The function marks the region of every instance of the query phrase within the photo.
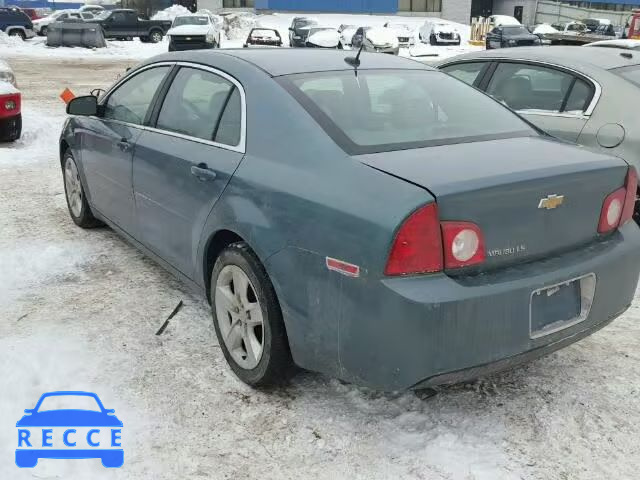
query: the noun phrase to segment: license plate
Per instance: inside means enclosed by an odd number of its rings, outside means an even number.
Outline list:
[[[595,291],[596,278],[594,274],[590,274],[572,280],[544,287],[533,292],[531,296],[530,307],[530,338],[536,338],[551,334],[581,322],[587,318],[592,304]]]

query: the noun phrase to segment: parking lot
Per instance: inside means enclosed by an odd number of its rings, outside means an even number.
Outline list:
[[[126,55],[86,55],[79,59],[2,51],[19,80],[23,98],[23,134],[19,142],[0,146],[0,286],[0,418],[0,443],[4,446],[5,460],[0,463],[0,478],[116,478],[139,479],[212,478],[298,478],[518,480],[636,479],[640,455],[640,322],[639,296],[627,312],[606,328],[576,344],[523,367],[466,384],[436,388],[436,395],[423,399],[411,392],[381,393],[308,372],[300,372],[288,386],[263,393],[241,383],[229,369],[217,343],[209,304],[107,228],[83,230],[76,227],[67,213],[57,140],[66,117],[59,93],[66,87],[78,95],[108,86],[138,61]],[[12,460],[15,441],[14,424],[44,391],[69,389],[97,392],[107,408],[114,408],[124,424],[125,467],[115,470],[97,469],[98,460],[67,461],[41,460],[36,470],[17,470]],[[183,303],[160,336],[156,333],[179,303]]]

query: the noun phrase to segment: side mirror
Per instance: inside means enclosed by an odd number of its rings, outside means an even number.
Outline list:
[[[72,115],[89,116],[93,116],[97,115],[98,111],[98,106],[96,97],[92,95],[77,97],[70,101],[67,105],[66,113]]]

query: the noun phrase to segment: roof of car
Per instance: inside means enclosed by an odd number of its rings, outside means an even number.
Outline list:
[[[264,49],[236,49],[187,51],[161,55],[150,60],[152,62],[157,61],[178,60],[191,61],[216,67],[216,59],[222,56],[230,56],[251,63],[272,76],[277,76],[302,73],[343,70],[352,69],[345,61],[346,57],[355,56],[355,52],[327,49],[312,49],[266,48]],[[399,69],[432,70],[432,68],[418,62],[397,56],[362,52],[360,59],[361,63],[358,69]]]
[[[550,47],[525,47],[490,50],[466,54],[445,60],[443,64],[450,63],[455,60],[461,60],[497,58],[532,60],[562,65],[578,70],[585,66],[593,67],[606,70],[640,63],[640,54],[616,48],[584,48],[580,46],[552,46]],[[632,54],[632,58],[627,57]]]

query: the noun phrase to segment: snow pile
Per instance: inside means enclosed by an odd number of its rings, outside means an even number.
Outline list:
[[[379,46],[383,46],[390,45],[394,47],[398,46],[398,42],[396,34],[392,30],[382,27],[375,27],[366,31],[365,35],[374,45]]]
[[[233,40],[245,39],[251,29],[257,26],[257,16],[251,13],[245,12],[239,12],[228,15],[224,18],[224,28],[228,39]]]
[[[0,48],[5,46],[11,48],[20,46],[24,44],[24,41],[20,37],[14,36],[10,36],[0,30]]]
[[[549,24],[543,24],[536,26],[532,33],[537,35],[542,34],[549,34],[558,33],[558,30],[557,30]]]
[[[330,29],[332,30],[323,30],[315,33],[308,37],[307,40],[311,44],[326,48],[336,48],[340,41],[340,34],[336,30]]]
[[[19,93],[19,90],[16,88],[11,84],[7,82],[3,81],[0,80],[0,95],[6,95]]]
[[[156,13],[150,20],[169,20],[173,21],[177,16],[191,15],[192,13],[188,9],[181,5],[175,4],[170,7]]]

